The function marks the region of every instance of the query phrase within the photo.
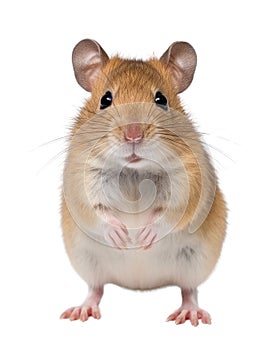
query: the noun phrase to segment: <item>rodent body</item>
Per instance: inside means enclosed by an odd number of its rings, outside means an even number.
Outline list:
[[[150,248],[146,250],[136,250],[132,249],[124,250],[119,250],[99,243],[85,235],[78,227],[73,228],[71,241],[68,249],[68,253],[75,269],[86,282],[92,286],[98,286],[111,283],[128,288],[141,290],[157,288],[170,285],[176,285],[182,288],[195,288],[205,280],[211,272],[217,260],[217,253],[212,251],[211,242],[202,239],[196,235],[186,235],[183,230],[179,231],[172,235],[168,235]]]
[[[61,317],[85,320],[90,316],[100,318],[99,304],[105,283],[113,283],[126,288],[146,290],[175,284],[182,289],[183,303],[168,319],[181,324],[188,319],[196,326],[200,318],[203,323],[211,323],[209,314],[197,306],[196,289],[211,273],[220,255],[226,227],[226,206],[218,185],[214,169],[198,134],[181,105],[177,95],[191,83],[196,64],[196,54],[189,44],[178,42],[171,45],[161,58],[147,61],[127,60],[116,57],[110,59],[98,43],[86,39],[77,45],[73,52],[73,61],[76,78],[80,85],[93,93],[73,125],[69,145],[69,151],[65,166],[62,202],[62,223],[64,239],[67,252],[74,268],[89,286],[89,296],[81,306],[69,309]]]

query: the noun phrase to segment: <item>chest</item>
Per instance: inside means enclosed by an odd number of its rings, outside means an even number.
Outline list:
[[[180,206],[186,199],[187,195],[183,195],[187,192],[188,181],[185,172],[174,169],[168,171],[159,168],[131,169],[125,167],[119,170],[113,169],[100,170],[94,174],[95,178],[93,182],[93,192],[97,193],[102,203],[112,206],[121,211],[125,211],[129,212],[134,211],[145,211],[151,208],[163,208]]]

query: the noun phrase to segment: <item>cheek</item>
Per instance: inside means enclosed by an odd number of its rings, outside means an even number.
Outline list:
[[[175,151],[169,147],[163,142],[162,141],[160,137],[155,136],[152,138],[146,139],[143,143],[136,147],[136,151],[138,151],[139,155],[144,157],[152,161],[157,162],[163,167],[166,163],[178,158],[178,157]]]

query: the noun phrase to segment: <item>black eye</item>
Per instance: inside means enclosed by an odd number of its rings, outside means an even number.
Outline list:
[[[100,101],[100,109],[104,109],[108,107],[112,104],[113,99],[112,95],[110,91],[107,91],[103,96]]]
[[[166,97],[159,91],[157,91],[154,98],[154,102],[160,107],[164,109],[167,109],[167,105],[168,103]]]

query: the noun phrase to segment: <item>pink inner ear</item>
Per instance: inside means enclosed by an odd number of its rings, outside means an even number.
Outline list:
[[[182,91],[186,89],[181,90],[181,81],[184,74],[184,73],[180,67],[172,62],[170,62],[169,65],[168,65],[171,72],[173,81],[177,92],[178,93],[182,92]]]
[[[196,55],[195,51],[189,43],[183,42],[174,42],[168,49],[161,57],[160,60],[167,65],[171,73],[177,94],[183,91],[189,86],[192,81],[196,66]]]
[[[99,74],[102,67],[107,61],[109,59],[106,53],[98,43],[89,39],[85,39],[78,43],[73,50],[72,57],[73,66],[76,79],[79,84],[86,90],[91,92],[93,84]]]
[[[94,82],[98,76],[100,72],[102,67],[102,63],[100,59],[97,56],[96,58],[92,58],[92,63],[89,65],[85,66],[84,70],[80,76],[81,77],[79,78],[84,80],[78,83],[87,91],[91,92]]]

